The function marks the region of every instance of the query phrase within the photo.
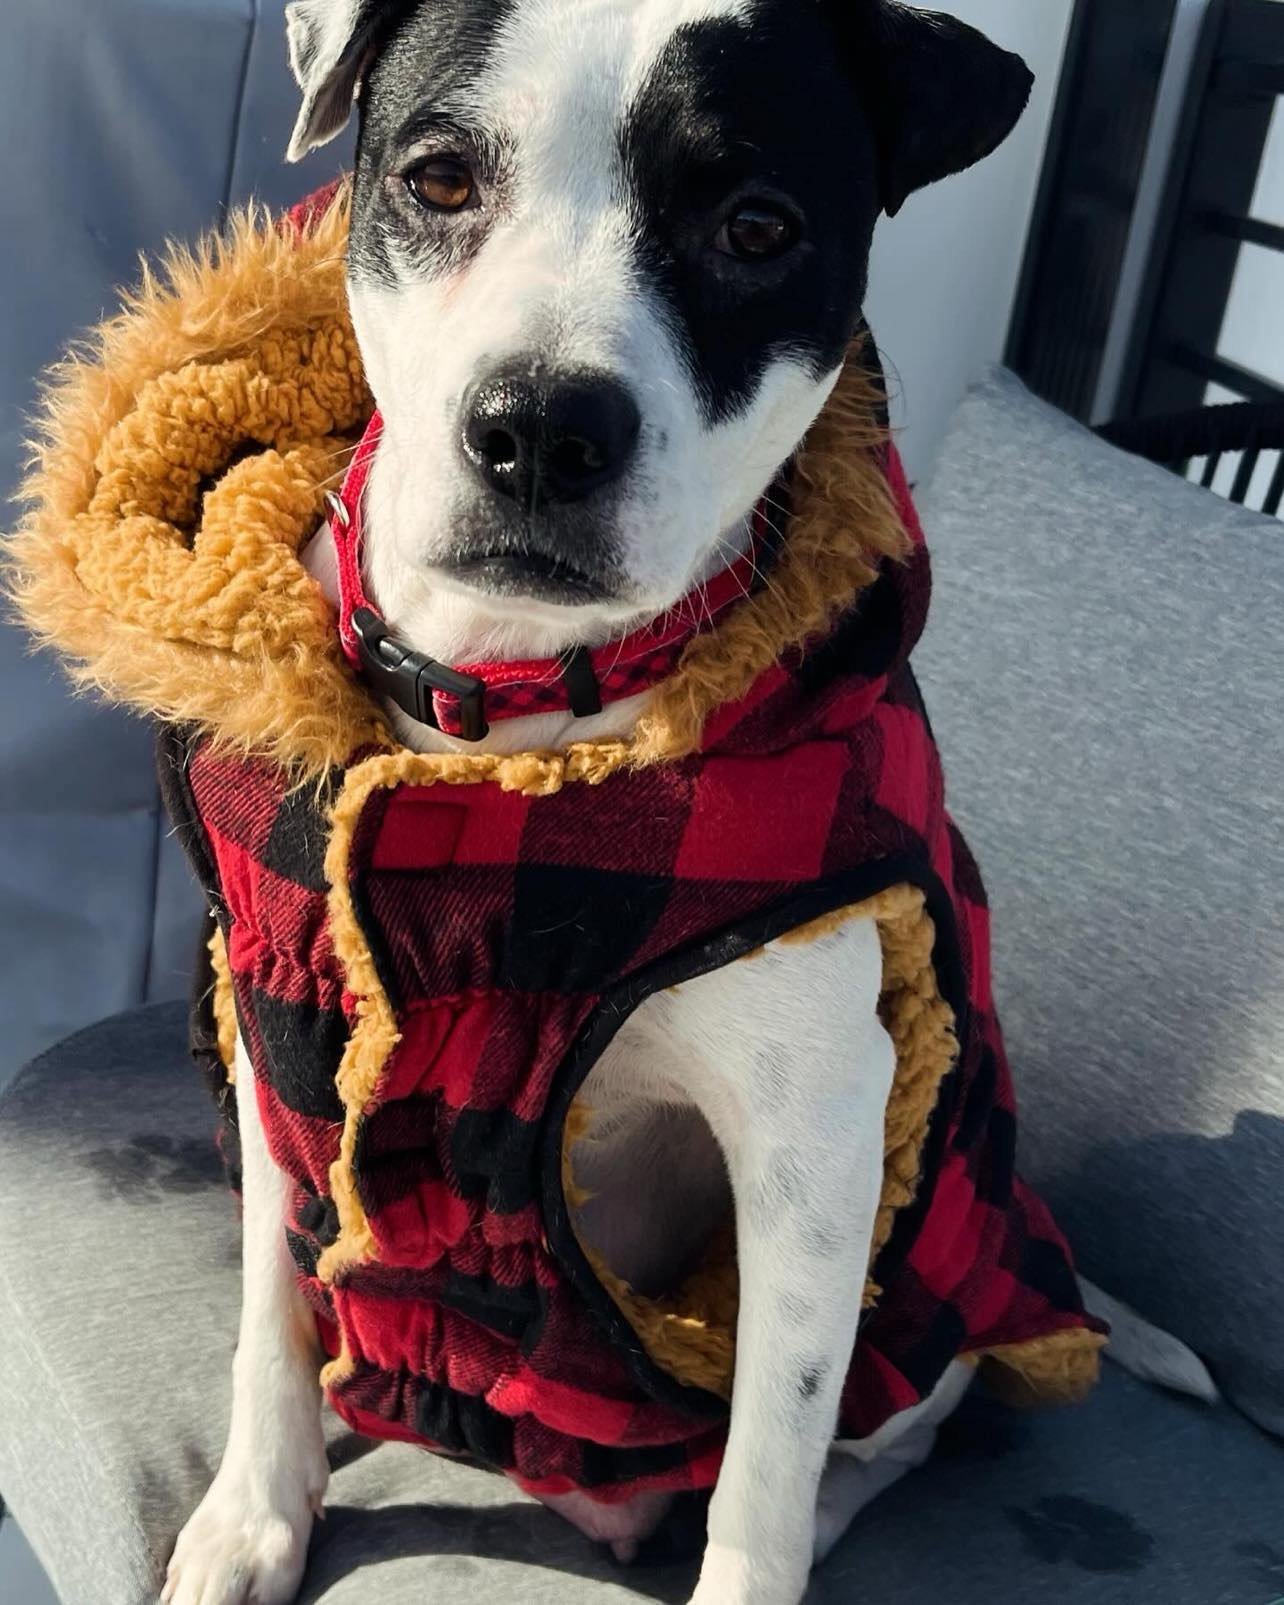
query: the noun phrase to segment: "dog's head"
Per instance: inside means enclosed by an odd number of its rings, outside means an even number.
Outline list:
[[[360,104],[348,279],[355,325],[384,425],[371,520],[376,591],[397,590],[404,622],[418,594],[454,593],[492,618],[537,621],[561,639],[587,639],[669,607],[710,568],[823,406],[859,319],[875,222],[922,186],[966,167],[994,150],[1019,118],[1032,82],[1023,63],[953,19],[880,0],[297,0],[288,9],[292,57],[304,99],[290,154],[297,157],[336,134]]]

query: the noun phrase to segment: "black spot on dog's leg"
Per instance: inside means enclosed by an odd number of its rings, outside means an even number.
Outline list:
[[[801,1398],[805,1401],[811,1400],[818,1392],[823,1385],[828,1375],[828,1366],[816,1366],[804,1369],[800,1375],[799,1384],[799,1391]]]

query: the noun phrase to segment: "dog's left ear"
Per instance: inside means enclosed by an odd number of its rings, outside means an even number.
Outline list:
[[[879,161],[880,197],[884,210],[893,217],[916,190],[976,164],[999,147],[1018,122],[1028,102],[1034,79],[1024,61],[953,17],[890,0],[831,0],[830,9],[856,73],[871,120]]]
[[[303,93],[303,101],[287,153],[288,161],[300,161],[310,150],[331,140],[348,124],[363,72],[375,50],[381,30],[398,9],[393,0],[292,0],[285,10],[291,67]]]

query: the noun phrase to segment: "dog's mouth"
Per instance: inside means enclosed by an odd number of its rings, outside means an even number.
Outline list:
[[[442,573],[464,585],[492,596],[525,598],[569,606],[583,606],[619,600],[618,576],[589,572],[553,554],[537,550],[494,547],[487,550],[457,551],[436,565]]]

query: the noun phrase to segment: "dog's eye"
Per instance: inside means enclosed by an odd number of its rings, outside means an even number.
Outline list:
[[[475,199],[476,187],[471,170],[462,159],[451,156],[430,158],[407,173],[405,181],[413,197],[424,206],[434,211],[457,212],[467,207]]]
[[[798,222],[791,214],[767,202],[748,202],[743,204],[725,221],[716,238],[717,249],[742,260],[761,261],[781,256],[796,243],[800,231]]]

